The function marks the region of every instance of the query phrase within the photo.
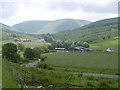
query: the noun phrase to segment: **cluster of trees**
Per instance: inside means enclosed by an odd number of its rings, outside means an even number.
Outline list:
[[[54,35],[48,33],[46,34],[42,34],[42,36],[40,37],[44,38],[45,41],[51,43],[54,41],[53,36]]]
[[[8,60],[12,62],[16,62],[15,63],[20,61],[22,58],[20,57],[20,53],[18,52],[23,52],[23,55],[25,60],[29,60],[41,58],[43,61],[44,58],[40,56],[42,53],[47,53],[49,51],[47,47],[42,47],[44,46],[40,47],[42,46],[38,47],[34,47],[33,49],[29,47],[25,48],[26,47],[22,44],[19,44],[17,45],[13,43],[6,43],[8,44],[4,44],[2,47],[2,55],[3,53],[2,57],[7,59]]]
[[[18,50],[16,45],[12,43],[6,43],[8,44],[4,44],[2,47],[2,57],[7,59],[8,60],[12,62],[18,62],[20,60],[20,56],[17,52]]]
[[[76,42],[67,41],[63,41],[59,40],[60,41],[54,41],[52,42],[50,47],[49,48],[49,49],[54,50],[56,48],[66,48],[68,50],[73,49],[75,47],[81,46],[87,48],[89,48],[89,43],[85,42],[81,43],[81,42],[74,41]]]
[[[29,47],[25,49],[27,50],[24,51],[24,54],[23,54],[26,59],[34,59],[35,57],[35,59],[39,58],[44,59],[42,58],[41,58],[40,54],[41,56],[41,54],[49,52],[48,48],[46,47],[36,47],[32,49],[32,48]]]

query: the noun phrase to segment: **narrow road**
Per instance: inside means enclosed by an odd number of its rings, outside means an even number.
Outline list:
[[[85,76],[93,76],[97,77],[110,78],[120,78],[120,76],[119,75],[115,75],[105,74],[101,74],[91,73],[87,73],[75,72],[71,72],[69,73],[75,74],[79,74]]]

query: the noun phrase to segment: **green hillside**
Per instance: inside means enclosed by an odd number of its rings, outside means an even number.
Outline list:
[[[1,33],[0,31],[1,36],[2,34],[2,39],[3,43],[5,41],[12,41],[16,38],[23,38],[36,39],[36,38],[31,35],[23,33],[17,32],[19,31],[14,31],[17,30],[9,26],[2,23],[0,23],[1,27],[0,28]]]
[[[116,51],[117,53],[118,49],[118,37],[114,37],[113,39],[101,42],[95,43],[96,44],[91,44],[90,47],[96,50],[101,51],[106,51],[107,48],[114,48]]]
[[[51,21],[43,21],[37,20],[33,20],[31,21],[27,21],[20,23],[17,24],[12,27],[16,29],[17,29],[21,32],[28,33],[34,33],[38,31],[43,27]]]
[[[36,33],[36,34],[39,33],[56,33],[62,31],[72,30],[73,29],[78,28],[85,25],[91,23],[89,21],[81,20],[67,19],[60,19],[62,20],[57,20],[52,22],[48,24]]]
[[[54,34],[54,37],[57,41],[58,39],[61,40],[67,40],[65,39],[69,40],[74,41],[79,41],[81,42],[86,41],[90,43],[94,43],[110,39],[113,37],[118,35],[118,21],[117,19],[119,18],[109,18],[111,19],[106,19],[94,22],[84,26],[78,29],[75,29],[68,32],[66,31],[61,32]]]
[[[11,74],[9,70],[8,63],[6,60],[2,60],[2,87],[5,88],[18,88],[17,82],[15,80],[11,75]]]
[[[33,35],[33,33],[37,34],[50,33],[54,33],[66,30],[69,30],[81,27],[82,26],[90,23],[90,21],[81,20],[67,19],[59,19],[61,20],[51,21],[42,21],[40,20],[36,21],[32,20],[34,21],[28,21],[17,24],[12,27],[16,29],[17,29],[22,32],[27,33],[32,33]]]

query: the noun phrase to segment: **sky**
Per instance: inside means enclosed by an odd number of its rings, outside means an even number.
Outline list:
[[[24,21],[35,20],[54,20],[67,18],[78,19],[82,19],[91,21],[95,21],[107,18],[117,17],[118,15],[118,1],[120,0],[0,0],[0,22],[1,22],[10,26],[14,26],[13,25]]]

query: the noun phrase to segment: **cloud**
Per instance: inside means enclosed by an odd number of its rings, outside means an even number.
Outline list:
[[[7,18],[10,17],[16,13],[18,9],[18,6],[16,2],[2,2],[0,3],[0,7],[1,11],[0,9],[1,13],[1,17],[3,18]]]
[[[94,4],[82,4],[81,6],[82,10],[86,12],[90,12],[91,14],[91,12],[102,13],[117,13],[118,11],[118,3],[116,2],[112,2],[110,3],[109,3],[103,6],[100,6],[96,4],[92,5]]]
[[[61,9],[69,11],[74,11],[79,9],[80,8],[79,3],[75,2],[52,2],[54,3],[50,3],[49,8],[50,6],[50,9],[54,10]]]
[[[17,23],[29,20],[53,20],[67,18],[80,19],[84,19],[88,20],[93,21],[109,17],[113,17],[117,16],[117,1],[119,0],[1,0],[0,3],[0,13],[2,13],[2,15],[0,15],[0,21],[5,23],[6,24],[13,25]]]
[[[61,9],[65,11],[75,11],[79,9],[83,10],[85,12],[89,12],[89,13],[93,12],[100,13],[117,13],[118,9],[117,11],[118,7],[118,3],[117,2],[113,2],[107,3],[105,6],[103,3],[103,5],[93,2],[87,2],[85,3],[81,2],[83,3],[77,2],[53,2],[55,3],[50,3],[49,8],[52,10],[57,10]]]

